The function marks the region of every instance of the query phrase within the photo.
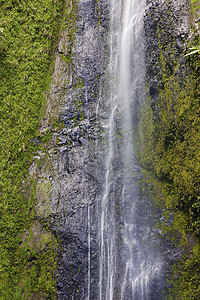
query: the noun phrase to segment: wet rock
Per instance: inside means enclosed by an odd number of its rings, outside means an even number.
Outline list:
[[[186,52],[188,43],[194,39],[194,36],[191,29],[193,22],[189,13],[190,7],[190,1],[186,0],[180,1],[167,1],[161,0],[159,1],[148,1],[144,18],[145,40],[146,63],[147,77],[149,93],[151,97],[151,101],[150,105],[153,111],[153,118],[155,122],[159,119],[159,109],[160,93],[164,89],[162,60],[165,61],[165,67],[169,75],[177,77],[181,86],[185,73],[189,74],[187,61],[184,57]],[[182,248],[177,249],[174,243],[171,239],[164,234],[161,229],[154,230],[155,235],[159,236],[162,242],[161,245],[161,250],[163,254],[164,264],[164,273],[166,277],[171,274],[171,266],[179,260],[183,253],[184,249]],[[159,218],[161,224],[164,224],[169,227],[173,221],[173,217],[170,211],[168,219],[161,214]],[[168,285],[166,284],[165,288],[167,295]],[[176,70],[173,69],[176,64]],[[173,106],[173,98],[172,100],[172,108]],[[178,241],[180,237],[177,236]]]
[[[75,38],[72,50],[72,62],[66,62],[61,56],[69,57],[69,41],[67,37],[67,28],[62,33],[56,56],[55,65],[49,92],[47,96],[47,107],[46,114],[41,123],[40,133],[45,134],[49,129],[53,134],[45,153],[38,153],[30,169],[30,175],[37,178],[35,212],[36,219],[45,222],[61,243],[58,254],[57,289],[57,299],[86,299],[88,294],[88,271],[91,275],[90,299],[97,299],[98,272],[97,261],[98,250],[97,241],[97,203],[93,199],[98,199],[102,184],[98,169],[103,171],[103,166],[101,158],[97,159],[101,153],[101,148],[95,151],[97,141],[103,134],[100,124],[97,109],[99,87],[104,68],[106,48],[105,37],[107,32],[109,16],[108,4],[106,0],[94,1],[80,0],[77,5]],[[52,127],[54,120],[59,120],[59,124],[63,126]],[[90,249],[87,241],[90,237]],[[39,141],[30,141],[35,144]],[[90,253],[90,262],[87,261]]]
[[[77,8],[75,39],[72,49],[73,55],[72,63],[68,63],[62,59],[62,55],[69,56],[68,47],[67,30],[63,31],[56,55],[55,65],[49,95],[47,95],[47,110],[40,129],[42,134],[51,129],[52,137],[46,153],[38,153],[30,170],[30,174],[37,178],[35,211],[37,219],[45,221],[55,236],[61,240],[58,256],[57,287],[57,299],[68,299],[88,299],[88,274],[90,273],[91,280],[90,287],[90,299],[97,299],[98,276],[99,272],[97,262],[99,252],[97,231],[98,221],[97,215],[99,206],[100,193],[104,187],[105,167],[102,154],[105,148],[104,144],[107,140],[106,129],[106,122],[110,108],[105,95],[99,96],[100,85],[108,60],[106,40],[106,35],[109,28],[109,4],[107,0],[79,0]],[[177,1],[147,1],[147,7],[144,19],[145,23],[147,76],[155,122],[158,114],[155,108],[158,100],[158,91],[163,88],[162,73],[158,59],[160,52],[160,42],[158,36],[160,32],[161,43],[166,46],[170,44],[170,36],[174,38],[175,44],[175,56],[181,59],[182,54],[186,48],[185,40],[191,35],[188,25],[187,11],[189,1],[184,0],[182,4]],[[170,244],[170,250],[164,253],[169,264],[177,259],[177,252],[173,252],[174,246]],[[120,170],[122,162],[119,151],[112,163],[116,174],[120,174]],[[115,179],[118,189],[117,200],[122,194],[121,177]],[[158,299],[154,291],[159,289],[154,281],[152,285],[151,299]],[[52,124],[57,119],[63,126],[52,128]],[[157,232],[150,231],[147,227],[146,236],[154,236]],[[176,71],[181,74],[183,65]],[[170,59],[168,59],[169,69],[172,68]],[[139,222],[144,218],[138,214]],[[120,129],[120,122],[116,122],[118,129]],[[115,186],[111,185],[110,190],[114,191]],[[134,104],[132,110],[137,115]],[[121,226],[120,218],[116,226]],[[141,239],[146,237],[139,232]],[[40,167],[36,164],[40,159]],[[90,262],[87,261],[90,253]],[[121,241],[119,236],[119,249]],[[90,238],[90,249],[88,240]],[[30,141],[37,144],[37,141]]]
[[[147,1],[147,6],[144,18],[145,39],[147,76],[148,82],[149,93],[151,97],[151,106],[153,110],[153,114],[154,122],[159,117],[159,113],[156,108],[159,97],[158,98],[159,91],[163,89],[161,59],[161,54],[164,55],[167,70],[172,74],[174,69],[174,63],[179,60],[180,66],[176,68],[176,76],[179,76],[180,80],[183,80],[183,68],[186,64],[186,60],[182,56],[186,53],[188,42],[193,40],[194,36],[191,29],[192,25],[191,17],[189,13],[190,7],[190,1],[186,0],[182,1],[168,1],[160,0],[158,1]]]

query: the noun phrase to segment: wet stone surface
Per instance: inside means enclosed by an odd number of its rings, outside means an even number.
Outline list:
[[[77,5],[77,26],[73,48],[73,58],[71,63],[62,60],[61,55],[67,54],[68,48],[65,30],[62,34],[55,61],[55,67],[50,88],[50,92],[47,98],[47,113],[42,121],[41,132],[45,133],[50,127],[52,132],[52,136],[49,149],[44,153],[38,153],[30,169],[30,174],[37,179],[35,212],[37,220],[46,221],[52,232],[62,241],[58,253],[57,290],[57,298],[61,300],[65,299],[69,300],[73,299],[80,300],[98,299],[99,268],[98,264],[99,250],[98,221],[97,217],[100,199],[105,181],[105,148],[104,144],[105,132],[103,128],[104,120],[108,119],[108,112],[110,108],[105,98],[106,92],[101,97],[100,92],[105,70],[108,63],[108,50],[107,41],[109,26],[109,0],[78,0]],[[157,60],[159,49],[157,30],[158,25],[163,26],[162,17],[168,20],[164,23],[170,35],[176,36],[177,50],[177,56],[185,49],[184,37],[188,35],[187,25],[181,27],[180,23],[187,24],[187,19],[176,21],[176,15],[178,10],[182,8],[171,6],[169,20],[166,17],[167,3],[163,1],[149,1],[145,17],[146,53],[151,53],[151,59],[146,61],[150,95],[152,96],[152,107],[155,107],[159,88],[162,88],[162,81],[159,76],[160,70]],[[118,202],[122,194],[121,153],[121,149],[116,148],[118,153],[113,161],[113,167],[117,175],[115,181],[118,188],[115,193]],[[156,279],[151,284],[150,299],[157,300],[155,290],[161,291]],[[170,257],[175,261],[178,255],[173,250],[173,245],[166,245],[172,250],[167,251],[163,248],[166,258],[170,262]],[[117,300],[121,289],[120,274],[117,275],[115,291]],[[51,120],[57,118],[62,125],[59,129],[51,129]],[[117,215],[116,232],[122,224],[121,220]],[[121,238],[120,233],[116,241],[120,253]],[[119,267],[121,269],[121,253],[117,254]],[[168,37],[163,36],[164,43],[169,43]],[[176,28],[171,30],[172,18]],[[120,132],[120,121],[116,128]],[[37,161],[41,162],[40,167],[37,166]],[[156,118],[156,110],[153,117]],[[119,116],[121,112],[117,112]]]
[[[103,169],[100,146],[96,151],[96,144],[103,134],[100,124],[97,110],[100,81],[104,71],[106,43],[109,15],[108,5],[107,1],[81,0],[77,2],[75,38],[72,51],[72,61],[68,63],[62,59],[62,55],[67,55],[68,49],[66,30],[62,33],[56,56],[55,67],[50,88],[50,92],[47,96],[47,110],[46,115],[43,119],[40,131],[44,133],[50,128],[52,135],[49,148],[43,153],[37,153],[30,169],[30,174],[37,179],[35,212],[37,219],[48,224],[53,233],[61,240],[61,245],[58,251],[57,292],[57,299],[97,299],[98,274],[97,257],[98,253],[97,240],[97,205],[102,185]],[[51,120],[59,119],[60,128],[51,128]],[[36,165],[40,160],[40,168]]]

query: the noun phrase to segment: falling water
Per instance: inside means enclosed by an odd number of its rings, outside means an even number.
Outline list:
[[[157,246],[157,242],[154,237],[151,222],[152,218],[149,209],[149,201],[141,194],[138,184],[140,176],[140,169],[137,163],[133,146],[134,129],[137,122],[137,110],[144,97],[144,79],[145,71],[143,43],[143,16],[146,0],[111,0],[110,7],[110,45],[109,62],[106,74],[107,87],[104,93],[107,101],[106,110],[110,113],[104,126],[106,151],[105,156],[106,166],[104,188],[100,208],[101,215],[99,223],[99,241],[100,245],[99,256],[99,300],[162,300],[161,275],[162,262]]]

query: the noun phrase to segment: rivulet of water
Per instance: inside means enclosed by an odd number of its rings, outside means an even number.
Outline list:
[[[104,186],[100,205],[99,230],[99,287],[98,300],[162,300],[162,284],[161,279],[162,261],[152,229],[151,215],[149,201],[140,191],[138,184],[141,170],[137,163],[133,144],[134,130],[137,123],[138,113],[138,106],[143,103],[145,92],[144,86],[145,78],[144,47],[143,34],[143,17],[146,0],[110,0],[110,7],[109,62],[106,72],[106,87],[104,93],[108,115],[107,122],[104,123],[105,137],[105,167]]]

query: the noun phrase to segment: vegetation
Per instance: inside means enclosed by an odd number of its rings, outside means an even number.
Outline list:
[[[197,45],[189,49],[190,51],[189,53],[184,56],[186,56],[193,55],[191,54],[199,53],[200,55],[200,45]],[[197,10],[200,8],[200,1],[198,0],[192,0],[191,2],[192,6],[192,10],[196,11]]]
[[[165,219],[169,221],[169,211],[173,212],[173,222],[165,224],[160,224],[163,233],[179,242],[177,246],[184,245],[186,254],[180,263],[174,266],[174,271],[171,280],[173,284],[170,299],[200,299],[200,198],[200,123],[199,119],[200,113],[200,62],[198,52],[192,55],[187,57],[188,63],[174,53],[174,46],[176,42],[172,38],[170,45],[161,41],[160,29],[158,27],[159,47],[160,54],[159,59],[161,89],[160,87],[153,111],[151,105],[151,99],[148,100],[141,114],[142,115],[139,127],[137,150],[138,159],[143,166],[147,171],[147,181],[152,183],[150,184],[152,196],[158,204],[165,208]],[[196,41],[198,45],[198,38]]]
[[[41,147],[42,143],[48,143],[50,132],[42,138],[39,134],[38,127],[42,114],[45,110],[45,96],[44,91],[48,90],[52,71],[54,54],[62,22],[67,25],[69,33],[68,39],[69,47],[67,54],[61,54],[62,58],[68,63],[71,59],[74,36],[74,30],[76,20],[73,12],[65,8],[63,13],[63,1],[55,0],[0,0],[0,90],[1,103],[0,110],[0,146],[0,248],[0,299],[55,299],[55,272],[57,265],[57,241],[52,234],[34,219],[34,208],[35,184],[32,179],[27,185],[28,170],[35,152]],[[167,50],[160,45],[160,64],[162,71],[163,88],[160,92],[155,110],[160,112],[155,123],[149,100],[142,113],[142,118],[139,128],[140,143],[138,147],[138,157],[140,162],[149,172],[147,176],[153,178],[152,185],[152,195],[167,208],[165,217],[169,218],[168,212],[173,210],[174,220],[171,226],[161,228],[167,235],[179,231],[182,237],[181,243],[186,245],[189,253],[174,270],[175,288],[171,295],[172,299],[200,299],[199,279],[200,269],[200,238],[200,153],[199,149],[200,139],[200,124],[199,120],[200,110],[199,98],[200,94],[200,63],[198,54],[194,52],[188,59],[192,76],[188,76],[187,69],[181,78],[176,75],[181,63],[177,60],[173,66],[173,72],[169,67],[165,54]],[[81,102],[76,101],[76,107],[83,119]],[[192,234],[195,238],[191,248],[189,244]],[[198,48],[192,49],[198,53]]]
[[[200,5],[199,0],[192,0],[191,3],[193,5],[193,9],[196,10],[199,8],[200,8]]]
[[[33,155],[38,149],[40,143],[35,143],[33,138],[41,139],[41,144],[44,139],[40,138],[38,131],[38,125],[41,117],[41,113],[45,111],[45,98],[44,91],[48,89],[53,66],[53,59],[63,16],[63,9],[64,1],[50,0],[0,0],[0,95],[1,99],[0,114],[0,143],[1,147],[0,152],[0,256],[0,299],[41,299],[45,298],[53,299],[55,294],[56,242],[54,237],[47,234],[45,230],[41,231],[42,236],[48,235],[48,239],[44,239],[44,244],[36,247],[30,243],[33,234],[31,234],[34,222],[34,182],[25,185]],[[25,238],[24,231],[28,233],[29,239]]]

